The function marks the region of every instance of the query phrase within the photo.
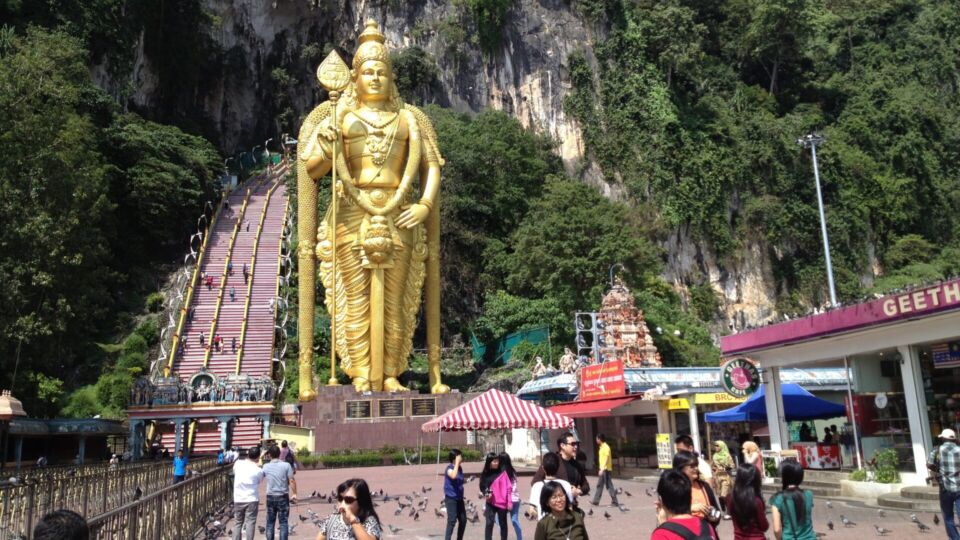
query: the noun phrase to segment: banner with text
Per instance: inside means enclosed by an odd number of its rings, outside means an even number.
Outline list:
[[[623,364],[618,360],[614,360],[595,365],[586,366],[581,369],[581,380],[579,396],[579,400],[585,400],[621,396],[626,393]]]

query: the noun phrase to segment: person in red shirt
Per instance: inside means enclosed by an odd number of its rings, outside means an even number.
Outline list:
[[[666,470],[661,476],[657,488],[658,500],[656,506],[658,526],[650,536],[650,540],[718,540],[713,528],[705,519],[691,515],[691,483],[687,475],[676,469]]]
[[[741,463],[736,472],[736,480],[732,493],[726,497],[726,510],[733,517],[734,535],[734,540],[765,540],[765,533],[770,527],[765,515],[765,505],[761,493],[761,479],[758,471],[754,465],[747,463]]]

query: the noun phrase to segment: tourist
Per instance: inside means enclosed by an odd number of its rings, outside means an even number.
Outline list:
[[[228,261],[227,264],[227,274],[231,276],[233,275],[233,265],[232,261]]]
[[[519,512],[521,499],[519,494],[517,477],[516,472],[512,465],[512,461],[508,453],[504,452],[499,455],[501,471],[509,477],[511,493],[510,495],[511,503],[510,510],[512,523],[518,540],[522,540],[522,530],[519,521]]]
[[[237,346],[237,338],[238,337],[234,336],[231,339],[231,348],[232,352],[236,352]]]
[[[201,347],[205,346],[205,335],[203,331],[201,331],[199,335],[199,342],[201,346]]]
[[[508,491],[505,498],[503,492],[503,483],[501,482],[501,491],[499,495],[501,502],[501,506],[494,506],[493,501],[493,484],[503,476],[503,472],[500,467],[500,457],[495,451],[487,454],[483,470],[480,479],[480,489],[485,501],[484,515],[485,519],[485,529],[484,536],[485,540],[491,540],[495,521],[500,523],[501,539],[505,540],[507,536],[507,509],[508,505],[503,499],[510,501],[512,492]]]
[[[824,436],[821,444],[833,444],[834,440],[833,433],[829,427],[824,427]]]
[[[757,444],[750,440],[748,440],[742,443],[742,452],[744,456],[744,461],[756,467],[760,476],[762,481],[765,476],[765,472],[762,454]]]
[[[275,522],[279,520],[279,540],[288,540],[288,519],[290,502],[296,502],[297,496],[297,487],[293,469],[289,464],[279,459],[280,453],[280,448],[273,444],[268,452],[271,461],[263,466],[263,472],[267,482],[266,519],[266,540],[273,540]]]
[[[33,530],[32,536],[33,540],[88,540],[90,531],[86,520],[79,514],[73,511],[63,509],[48,513],[42,517]]]
[[[537,520],[542,519],[549,509],[541,507],[540,502],[540,498],[542,490],[546,483],[551,481],[559,484],[564,488],[571,503],[575,500],[569,482],[555,477],[560,467],[560,458],[554,452],[549,452],[542,457],[542,467],[545,473],[545,477],[543,481],[537,482],[531,487],[529,503],[532,508],[530,510],[534,512]]]
[[[174,468],[173,473],[173,484],[177,484],[183,481],[186,475],[187,466],[188,462],[188,458],[184,455],[184,451],[181,449],[176,452],[176,456],[173,461]]]
[[[550,511],[538,522],[535,533],[535,540],[588,540],[588,536],[583,519],[583,513],[572,506],[565,487],[555,481],[548,481],[543,487],[540,496],[539,507]]]
[[[811,431],[811,427],[805,422],[803,422],[800,427],[798,433],[799,437],[799,441],[804,442],[816,442],[814,437]]]
[[[447,521],[444,539],[451,540],[452,535],[455,525],[457,526],[457,540],[462,540],[466,527],[466,513],[464,497],[464,478],[462,466],[462,452],[458,449],[451,449],[448,455],[449,464],[446,469],[443,488],[444,494],[444,504],[447,515]]]
[[[109,466],[110,470],[117,469],[119,465],[119,457],[118,455],[114,453],[111,457],[109,461]]]
[[[957,506],[960,499],[960,447],[956,443],[957,439],[955,431],[951,429],[944,429],[939,436],[940,445],[931,452],[927,466],[936,476],[938,480],[940,505],[944,523],[949,540],[955,540],[960,539],[960,535],[954,522]]]
[[[223,465],[225,460],[225,449],[221,447],[221,448],[218,449],[218,452],[216,457],[216,461],[217,465]]]
[[[231,301],[235,301],[236,297],[235,287],[231,286],[229,293]]]
[[[259,504],[259,485],[264,476],[262,469],[257,464],[260,454],[259,446],[252,446],[248,452],[247,459],[237,461],[233,466],[234,484],[233,499],[234,505],[233,510],[235,523],[233,531],[232,540],[241,540],[241,531],[245,529],[247,540],[253,540]]]
[[[816,540],[812,523],[813,493],[800,487],[804,477],[804,471],[801,465],[795,460],[788,460],[781,463],[780,468],[780,475],[782,482],[782,490],[776,493],[771,499],[772,527],[775,540]]]
[[[556,474],[557,478],[565,480],[571,485],[575,499],[574,503],[576,506],[576,497],[589,494],[590,488],[584,467],[581,462],[577,460],[577,451],[579,447],[579,443],[571,432],[565,432],[558,439],[558,449],[557,454],[560,459],[560,466]],[[542,465],[534,475],[532,484],[541,481],[546,477]]]
[[[660,477],[657,487],[658,500],[655,505],[658,526],[650,536],[650,540],[716,540],[717,536],[713,527],[704,519],[691,515],[691,484],[688,475],[674,469],[665,471]]]
[[[761,479],[755,467],[747,463],[741,463],[736,472],[736,478],[732,493],[726,496],[725,504],[726,510],[732,517],[734,529],[734,540],[765,540],[765,533],[769,527],[765,514],[765,505],[761,493]]]
[[[613,470],[611,450],[609,446],[606,442],[606,436],[601,433],[596,435],[595,441],[598,446],[598,478],[596,492],[590,504],[597,506],[600,501],[605,486],[610,494],[613,506],[619,507],[617,496],[611,477]]]
[[[675,454],[673,461],[673,468],[687,476],[691,485],[691,494],[690,513],[695,517],[707,520],[715,529],[722,517],[719,503],[713,490],[708,483],[700,480],[699,459],[693,452],[681,451]]]
[[[341,483],[337,488],[337,513],[331,515],[319,525],[320,531],[315,540],[380,540],[382,535],[381,524],[374,508],[368,484],[362,479],[354,478]]]
[[[691,435],[681,434],[674,439],[675,452],[684,451],[689,452],[699,457],[694,445]],[[706,460],[699,461],[700,480],[709,484],[714,487],[713,477],[711,468],[709,464]]]
[[[723,441],[714,441],[712,449],[712,458],[710,461],[711,469],[715,482],[717,496],[723,508],[725,508],[725,500],[730,493],[732,488],[732,481],[730,475],[735,466],[733,459],[725,442]]]

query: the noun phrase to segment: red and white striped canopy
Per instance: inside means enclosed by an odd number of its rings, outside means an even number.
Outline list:
[[[421,430],[425,432],[520,428],[537,429],[558,429],[568,427],[574,423],[572,419],[516,397],[496,389],[491,389],[448,412],[424,424]]]

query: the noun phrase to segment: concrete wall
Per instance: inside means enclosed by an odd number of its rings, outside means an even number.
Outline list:
[[[315,439],[314,430],[310,428],[275,424],[271,424],[270,429],[270,437],[277,440],[285,440],[298,451],[304,448],[311,452],[315,452]]]

